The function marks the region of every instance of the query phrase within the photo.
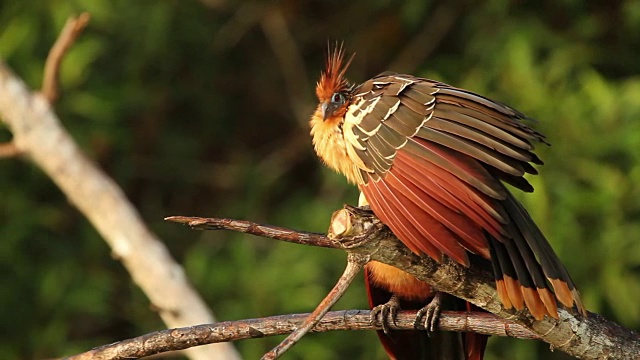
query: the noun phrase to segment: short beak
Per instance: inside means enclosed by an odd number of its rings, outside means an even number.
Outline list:
[[[331,114],[327,111],[329,106],[329,103],[325,102],[324,101],[321,105],[321,112],[323,120],[326,120]]]

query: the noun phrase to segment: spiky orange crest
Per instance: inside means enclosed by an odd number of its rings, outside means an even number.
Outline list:
[[[316,94],[321,103],[329,100],[334,93],[346,91],[349,86],[347,81],[344,76],[348,67],[353,59],[353,54],[351,58],[344,64],[344,51],[343,44],[336,44],[332,49],[331,45],[328,50],[325,69],[322,73],[316,87]]]

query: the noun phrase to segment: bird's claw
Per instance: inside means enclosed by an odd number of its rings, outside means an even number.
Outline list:
[[[374,326],[378,326],[382,327],[383,332],[388,335],[391,330],[389,326],[391,320],[395,326],[396,324],[396,317],[399,310],[400,306],[398,298],[394,295],[387,303],[376,306],[371,310],[371,322]]]
[[[442,306],[442,301],[443,293],[437,292],[432,299],[429,304],[428,304],[417,312],[416,317],[414,324],[414,327],[418,329],[422,329],[426,330],[429,336],[435,331],[439,318]]]

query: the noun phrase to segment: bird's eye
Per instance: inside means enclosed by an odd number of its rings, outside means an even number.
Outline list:
[[[334,93],[331,98],[331,102],[336,104],[340,104],[344,103],[345,99],[344,95],[340,93]]]

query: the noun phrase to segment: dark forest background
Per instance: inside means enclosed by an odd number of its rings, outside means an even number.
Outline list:
[[[153,230],[158,233],[221,321],[311,311],[344,269],[345,253],[288,244],[226,232],[198,232],[161,220],[170,215],[233,217],[324,233],[332,212],[346,203],[357,203],[357,190],[323,167],[312,152],[307,121],[316,104],[313,88],[323,65],[327,41],[344,40],[347,48],[357,53],[347,77],[359,83],[382,71],[392,70],[440,80],[509,104],[540,121],[534,127],[547,135],[552,147],[540,146],[538,152],[545,163],[539,176],[529,178],[537,190],[532,194],[518,194],[573,276],[588,308],[635,330],[640,330],[640,21],[640,2],[634,0],[533,2],[498,0],[474,1],[256,1],[0,0],[0,56],[34,89],[40,88],[45,57],[68,16],[87,10],[93,17],[88,28],[70,51],[62,66],[62,97],[56,104],[56,113],[83,149],[119,184]],[[0,359],[41,359],[66,355],[163,328],[161,320],[89,223],[39,169],[27,160],[0,158]],[[291,359],[384,359],[383,351],[372,331],[309,335],[285,357]],[[567,357],[538,342],[492,338],[485,359],[559,359]],[[282,339],[270,338],[236,343],[244,358],[256,359]],[[335,309],[365,308],[367,304],[363,283],[359,280]],[[0,124],[0,141],[10,141],[11,133]]]

